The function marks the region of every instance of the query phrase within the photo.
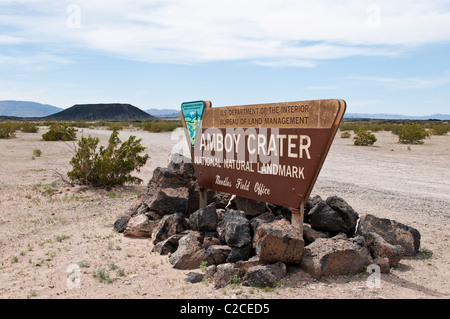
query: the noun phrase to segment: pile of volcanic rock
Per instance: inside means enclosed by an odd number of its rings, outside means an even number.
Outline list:
[[[199,269],[201,265],[203,271],[189,273],[187,281],[197,282],[207,279],[213,282],[216,288],[223,287],[237,280],[246,286],[275,286],[286,274],[286,265],[295,264],[315,278],[331,275],[344,275],[360,273],[366,265],[377,264],[383,273],[388,273],[405,256],[417,255],[420,244],[420,233],[415,229],[392,220],[366,215],[361,217],[341,198],[334,196],[324,200],[318,196],[310,198],[305,206],[303,233],[290,224],[290,209],[284,207],[208,190],[208,206],[199,209],[199,190],[192,164],[180,155],[174,154],[167,168],[156,168],[146,191],[129,213],[114,222],[114,229],[126,236],[152,238],[154,246],[152,250],[164,255],[169,255],[169,261],[175,269]]]

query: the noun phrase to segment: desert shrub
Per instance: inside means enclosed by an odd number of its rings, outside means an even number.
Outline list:
[[[390,124],[384,123],[385,124],[381,124],[381,130],[384,131],[391,131],[391,127],[392,128],[394,124]]]
[[[56,124],[52,124],[50,127],[48,132],[42,135],[42,139],[45,141],[74,141],[76,138],[76,132],[77,130],[73,127],[69,126],[69,124],[65,123],[58,123]]]
[[[140,144],[141,139],[136,140],[136,136],[130,136],[128,140],[122,143],[118,137],[118,131],[114,130],[110,136],[108,145],[105,147],[101,146],[97,152],[99,139],[95,137],[82,137],[78,143],[78,147],[74,156],[70,162],[74,170],[67,172],[69,179],[85,185],[98,186],[109,186],[122,185],[126,183],[138,184],[143,181],[139,178],[131,176],[132,172],[145,165],[149,157],[148,154],[142,156],[138,155],[146,149]]]
[[[356,123],[341,123],[340,126],[340,130],[343,131],[352,131],[356,132],[360,130],[361,129],[361,125]]]
[[[100,283],[112,283],[114,280],[115,279],[111,279],[110,276],[109,272],[104,269],[106,268],[100,268],[102,269],[98,269],[96,273],[92,275],[96,278],[97,278]]]
[[[366,122],[362,123],[342,123],[340,126],[340,130],[343,131],[352,131],[356,134],[357,132],[362,130],[365,131],[377,132],[383,130],[383,126],[380,124]]]
[[[381,124],[381,129],[384,131],[391,131],[392,134],[397,135],[401,129],[402,125],[401,124],[385,123],[383,124]]]
[[[75,121],[71,126],[79,128],[88,128],[92,125],[91,124],[85,121],[78,120],[80,121]]]
[[[37,148],[33,150],[33,156],[38,157],[40,157],[42,155],[42,151],[39,149]]]
[[[383,130],[383,126],[381,124],[377,124],[371,123],[366,126],[366,129],[372,132],[377,132]]]
[[[377,140],[374,134],[373,134],[369,131],[365,130],[361,130],[357,132],[355,137],[353,139],[354,141],[354,145],[360,146],[364,146],[373,145]]]
[[[181,124],[177,122],[161,121],[151,121],[153,122],[148,122],[144,123],[141,125],[142,129],[151,132],[168,132],[172,131],[181,126]]]
[[[429,137],[429,133],[422,125],[418,124],[408,124],[403,126],[398,135],[399,137],[399,142],[405,144],[424,144],[423,139]]]
[[[390,127],[390,129],[391,133],[398,136],[403,128],[403,127],[405,125],[395,124]]]
[[[2,122],[4,123],[0,123],[0,138],[11,138],[15,137],[15,133],[17,129],[18,129],[16,124],[11,122]]]
[[[109,130],[113,131],[115,130],[120,131],[118,130],[123,130],[123,129],[125,125],[124,123],[116,122],[110,122],[112,123],[107,123],[106,128]]]
[[[25,133],[37,133],[39,130],[38,126],[35,124],[27,122],[25,122],[21,124],[21,131]]]
[[[431,131],[433,135],[444,135],[449,132],[450,128],[450,125],[442,124],[438,124],[440,125],[435,125],[433,126]]]
[[[347,131],[345,131],[341,133],[340,137],[343,138],[350,138],[351,136],[351,134]]]
[[[93,126],[97,128],[100,127],[104,127],[108,126],[109,122],[102,120],[98,120],[100,121],[95,121],[93,124]]]

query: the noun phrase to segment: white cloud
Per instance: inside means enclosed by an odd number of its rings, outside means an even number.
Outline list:
[[[370,82],[389,85],[393,89],[427,89],[442,86],[450,83],[450,76],[446,75],[448,76],[444,76],[425,78],[421,78],[407,77],[403,78],[385,77],[363,76],[359,76],[355,77],[351,76],[346,78],[346,79],[366,82]]]
[[[51,68],[55,65],[68,65],[74,62],[68,58],[43,52],[42,53],[22,54],[8,55],[4,55],[0,54],[0,66],[7,68],[14,68],[18,66],[25,66],[31,68],[35,70],[43,70]]]
[[[0,33],[0,45],[4,45],[19,44],[23,43],[23,41],[22,39],[17,37],[1,35]]]
[[[338,89],[338,86],[334,85],[330,85],[326,86],[325,85],[323,86],[312,86],[306,87],[303,89],[310,90],[333,90]]]
[[[289,0],[279,1],[261,0],[257,2],[246,0],[211,1],[205,0],[163,0],[145,1],[118,0],[76,1],[80,9],[80,28],[70,29],[66,22],[71,13],[66,10],[74,1],[29,1],[23,0],[19,2],[5,1],[0,4],[0,10],[7,13],[0,16],[0,43],[18,44],[21,40],[31,43],[52,43],[102,52],[109,55],[150,62],[191,63],[247,59],[261,65],[314,67],[321,60],[367,55],[394,56],[423,45],[450,41],[450,9],[447,1],[377,1],[375,6],[372,1],[311,1]]]
[[[309,60],[295,59],[285,59],[283,60],[279,59],[275,59],[271,58],[273,59],[261,60],[257,60],[253,61],[254,64],[263,66],[267,66],[276,68],[281,67],[305,67],[309,68],[317,66],[315,65],[317,64]]]

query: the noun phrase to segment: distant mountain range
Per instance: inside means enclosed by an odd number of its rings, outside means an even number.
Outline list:
[[[424,116],[408,116],[396,114],[391,114],[381,113],[377,114],[357,113],[345,113],[343,118],[347,118],[362,119],[362,118],[369,119],[389,119],[422,120],[434,119],[439,120],[450,120],[450,114],[436,114]],[[169,118],[174,117],[180,117],[180,110],[172,109],[158,109],[153,108],[144,111],[156,117],[165,117]]]
[[[180,110],[172,109],[157,109],[154,108],[145,110],[148,114],[158,117],[169,118],[180,117]]]
[[[345,113],[343,118],[364,119],[384,119],[388,120],[388,119],[411,120],[427,120],[431,119],[438,120],[450,120],[450,115],[448,114],[435,114],[424,116],[409,116],[394,114],[388,114],[382,113],[378,114],[356,113]]]
[[[77,120],[94,121],[92,120],[126,121],[143,121],[155,119],[155,117],[166,118],[180,117],[180,110],[174,109],[160,109],[152,108],[144,111],[132,105],[115,103],[107,104],[83,104],[75,105],[67,109],[64,109],[50,105],[27,101],[4,100],[0,102],[0,118],[9,119],[15,119],[10,117],[25,118],[39,118],[53,120],[62,120],[66,121]],[[441,120],[450,120],[450,114],[435,114],[424,116],[408,116],[396,114],[390,114],[382,113],[378,114],[356,113],[346,113],[343,118],[352,119],[377,119],[420,120],[426,120],[430,119]]]
[[[112,104],[78,104],[62,111],[43,118],[45,120],[74,121],[94,121],[98,120],[111,121],[145,121],[154,120],[155,117],[130,104],[110,103]]]
[[[0,102],[0,116],[30,117],[42,117],[46,116],[62,111],[63,109],[51,105],[38,103],[34,102],[24,101],[5,100]]]
[[[0,118],[7,119],[36,118],[41,118],[45,120],[59,120],[66,121],[77,120],[92,121],[96,120],[115,121],[143,121],[152,120],[156,117],[167,118],[180,117],[180,111],[172,109],[151,109],[144,111],[130,104],[121,104],[117,103],[103,104],[83,104],[75,105],[67,109],[59,108],[51,105],[34,102],[24,101],[5,100],[0,102]]]

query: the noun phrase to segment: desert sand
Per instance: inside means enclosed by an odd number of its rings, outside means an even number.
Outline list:
[[[145,167],[134,175],[144,179],[143,185],[122,187],[107,190],[67,185],[54,171],[64,175],[71,168],[69,162],[72,156],[72,143],[41,141],[41,135],[47,130],[43,127],[35,134],[17,132],[17,138],[0,140],[0,298],[63,298],[68,299],[105,298],[184,298],[346,298],[450,298],[450,252],[449,248],[450,186],[450,136],[433,136],[422,145],[405,145],[397,143],[397,137],[388,132],[376,132],[377,142],[371,147],[353,146],[351,139],[343,139],[337,134],[312,193],[323,198],[334,195],[342,197],[361,215],[369,214],[395,220],[418,229],[421,234],[421,250],[433,254],[428,258],[419,257],[401,259],[399,266],[387,274],[382,274],[378,287],[369,284],[371,275],[365,273],[314,279],[294,265],[288,266],[288,274],[279,287],[270,290],[233,285],[216,290],[210,282],[193,284],[185,282],[186,274],[192,270],[174,270],[166,257],[152,252],[153,243],[150,239],[127,238],[113,230],[113,222],[127,212],[139,199],[157,166],[167,167],[170,152],[179,150],[184,141],[180,129],[173,133],[157,133],[120,131],[122,142],[131,134],[141,138],[150,159]],[[97,129],[82,129],[77,136],[98,136],[105,144],[112,131]],[[42,150],[42,156],[31,159],[35,148]]]

